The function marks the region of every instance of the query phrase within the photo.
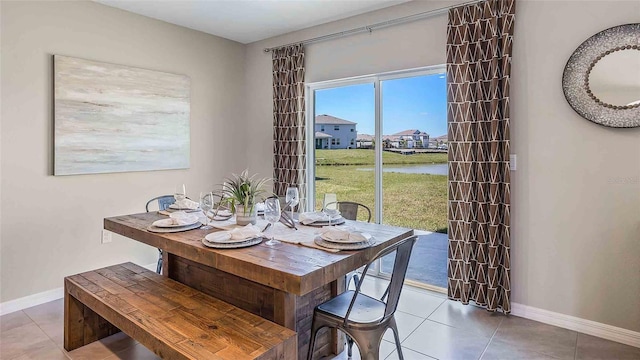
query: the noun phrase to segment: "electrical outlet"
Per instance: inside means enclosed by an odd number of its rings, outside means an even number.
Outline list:
[[[110,231],[102,229],[102,235],[101,242],[102,244],[111,243],[112,241],[112,234]]]
[[[510,170],[513,171],[517,170],[517,155],[515,154],[510,154]]]

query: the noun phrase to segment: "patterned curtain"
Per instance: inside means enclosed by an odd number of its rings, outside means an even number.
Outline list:
[[[505,313],[510,313],[510,232],[509,101],[511,58],[514,24],[515,0],[489,0],[474,4],[449,10],[447,53],[448,135],[449,143],[449,211],[448,298],[467,304],[471,301],[486,307],[490,312],[500,309]]]
[[[281,47],[272,51],[273,74],[273,110],[274,132],[274,193],[280,196],[284,196],[288,186],[295,186],[299,188],[301,210],[303,210],[306,202],[306,165],[305,128],[304,49],[303,44]]]

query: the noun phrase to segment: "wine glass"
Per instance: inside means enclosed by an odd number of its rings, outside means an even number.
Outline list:
[[[287,204],[290,206],[291,212],[291,218],[293,222],[293,210],[295,206],[299,204],[299,192],[297,187],[288,187],[286,191],[286,195],[285,199]]]
[[[337,203],[338,202],[332,202],[330,203],[324,204],[324,206],[322,210],[323,213],[328,216],[328,226],[332,226],[331,222],[333,217],[338,214]]]
[[[264,215],[266,220],[271,224],[272,230],[272,234],[271,239],[264,244],[271,246],[280,242],[275,240],[273,235],[275,231],[274,227],[276,222],[278,222],[281,216],[280,200],[276,197],[272,197],[265,200],[264,205],[265,203]]]
[[[186,197],[186,188],[185,184],[177,184],[175,190],[174,194],[174,198],[178,206],[182,205],[180,203],[187,198]]]
[[[213,196],[212,192],[201,192],[199,197],[200,201],[199,200],[199,205],[203,212],[205,219],[202,227],[200,228],[205,230],[213,228],[209,225],[210,221],[209,220],[208,212],[213,209]]]

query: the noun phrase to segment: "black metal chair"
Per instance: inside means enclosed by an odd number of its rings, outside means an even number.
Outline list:
[[[173,195],[162,195],[149,200],[145,206],[146,212],[149,212],[150,205],[156,200],[158,204],[158,210],[166,210],[169,206],[175,202],[175,199]],[[156,273],[161,274],[163,262],[162,257],[163,253],[162,249],[158,249],[159,253],[159,260],[158,258]]]
[[[400,359],[404,359],[401,348],[399,336],[394,314],[398,304],[410,258],[411,251],[418,236],[412,236],[386,248],[375,255],[371,261],[365,268],[361,280],[357,282],[355,291],[349,290],[316,307],[314,311],[311,333],[311,338],[308,355],[308,359],[312,360],[316,336],[319,329],[326,327],[339,329],[347,335],[348,347],[348,356],[351,357],[353,343],[357,343],[362,360],[379,360],[379,349],[382,338],[387,329],[391,328],[394,334],[398,354]],[[396,252],[394,265],[390,283],[384,294],[380,300],[374,298],[361,293],[360,288],[370,266],[375,260],[395,252]]]

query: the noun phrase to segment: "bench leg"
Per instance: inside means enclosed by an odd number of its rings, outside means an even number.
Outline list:
[[[64,303],[64,347],[67,351],[71,351],[84,345],[84,306],[81,302],[70,295],[65,288]]]
[[[86,306],[80,301],[74,297],[65,289],[64,306],[64,347],[68,352],[90,343],[114,334],[120,331],[120,330]]]

